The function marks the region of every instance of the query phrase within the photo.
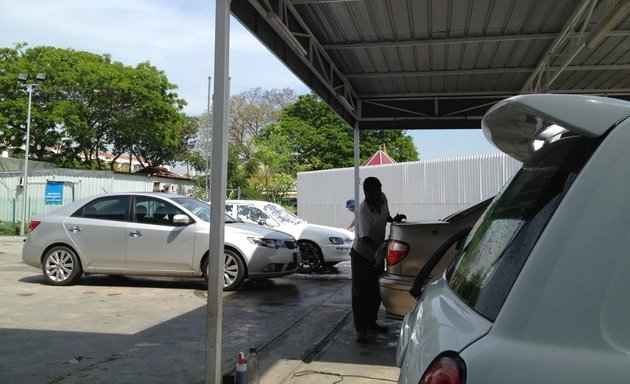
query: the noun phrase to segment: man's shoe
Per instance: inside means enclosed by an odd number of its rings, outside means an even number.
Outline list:
[[[387,326],[382,326],[377,324],[377,323],[373,323],[375,324],[370,325],[368,329],[375,332],[380,333],[387,333],[389,329],[388,328]]]
[[[358,343],[365,344],[369,343],[369,340],[366,331],[357,331],[357,335],[356,342]]]

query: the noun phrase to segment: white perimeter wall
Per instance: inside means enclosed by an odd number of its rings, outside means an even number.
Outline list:
[[[521,163],[504,154],[489,155],[392,164],[379,166],[360,167],[360,175],[361,181],[370,176],[378,177],[383,185],[383,191],[388,199],[391,214],[402,213],[407,215],[408,221],[441,219],[456,211],[470,206],[497,193],[502,186],[520,169]],[[354,197],[353,175],[355,168],[344,168],[331,170],[299,173],[297,178],[298,200],[298,215],[311,223],[346,228],[353,218],[353,214],[345,209],[345,201]],[[360,191],[360,200],[364,197],[361,186]]]

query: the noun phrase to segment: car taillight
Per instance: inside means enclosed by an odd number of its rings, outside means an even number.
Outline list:
[[[40,221],[36,221],[34,220],[30,222],[29,227],[29,231],[31,232],[37,228],[37,226],[42,222]]]
[[[409,251],[409,244],[395,240],[390,240],[389,243],[388,248],[387,261],[387,265],[390,266],[394,265],[400,262],[408,255]]]
[[[465,383],[464,372],[464,362],[460,359],[447,356],[443,356],[433,361],[433,362],[427,369],[420,382],[420,384],[461,384]]]

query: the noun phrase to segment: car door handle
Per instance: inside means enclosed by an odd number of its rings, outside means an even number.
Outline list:
[[[143,234],[139,231],[133,231],[129,233],[129,236],[132,237],[141,237]]]
[[[68,229],[68,231],[72,233],[76,233],[81,231],[81,228],[78,226],[73,226]]]

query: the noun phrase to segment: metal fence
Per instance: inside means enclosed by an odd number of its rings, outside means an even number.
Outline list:
[[[33,214],[48,213],[64,204],[97,194],[119,192],[150,192],[156,190],[161,190],[168,185],[169,192],[187,195],[192,187],[192,181],[185,179],[177,179],[104,171],[86,171],[55,168],[54,169],[36,170],[29,174],[27,192],[27,224]],[[0,172],[0,222],[15,223],[21,221],[23,207],[23,172]],[[47,197],[47,188],[51,182],[56,182],[60,189],[60,197],[52,203]]]
[[[409,221],[441,219],[454,212],[472,205],[497,193],[502,186],[520,169],[521,163],[504,154],[489,155],[400,163],[377,166],[360,167],[360,180],[370,176],[379,178],[389,202],[389,206],[392,216],[398,213],[405,213]],[[345,209],[345,201],[354,197],[354,167],[333,170],[298,173],[298,215],[311,223],[342,227],[347,227],[354,215]],[[359,196],[363,198],[362,189]]]

